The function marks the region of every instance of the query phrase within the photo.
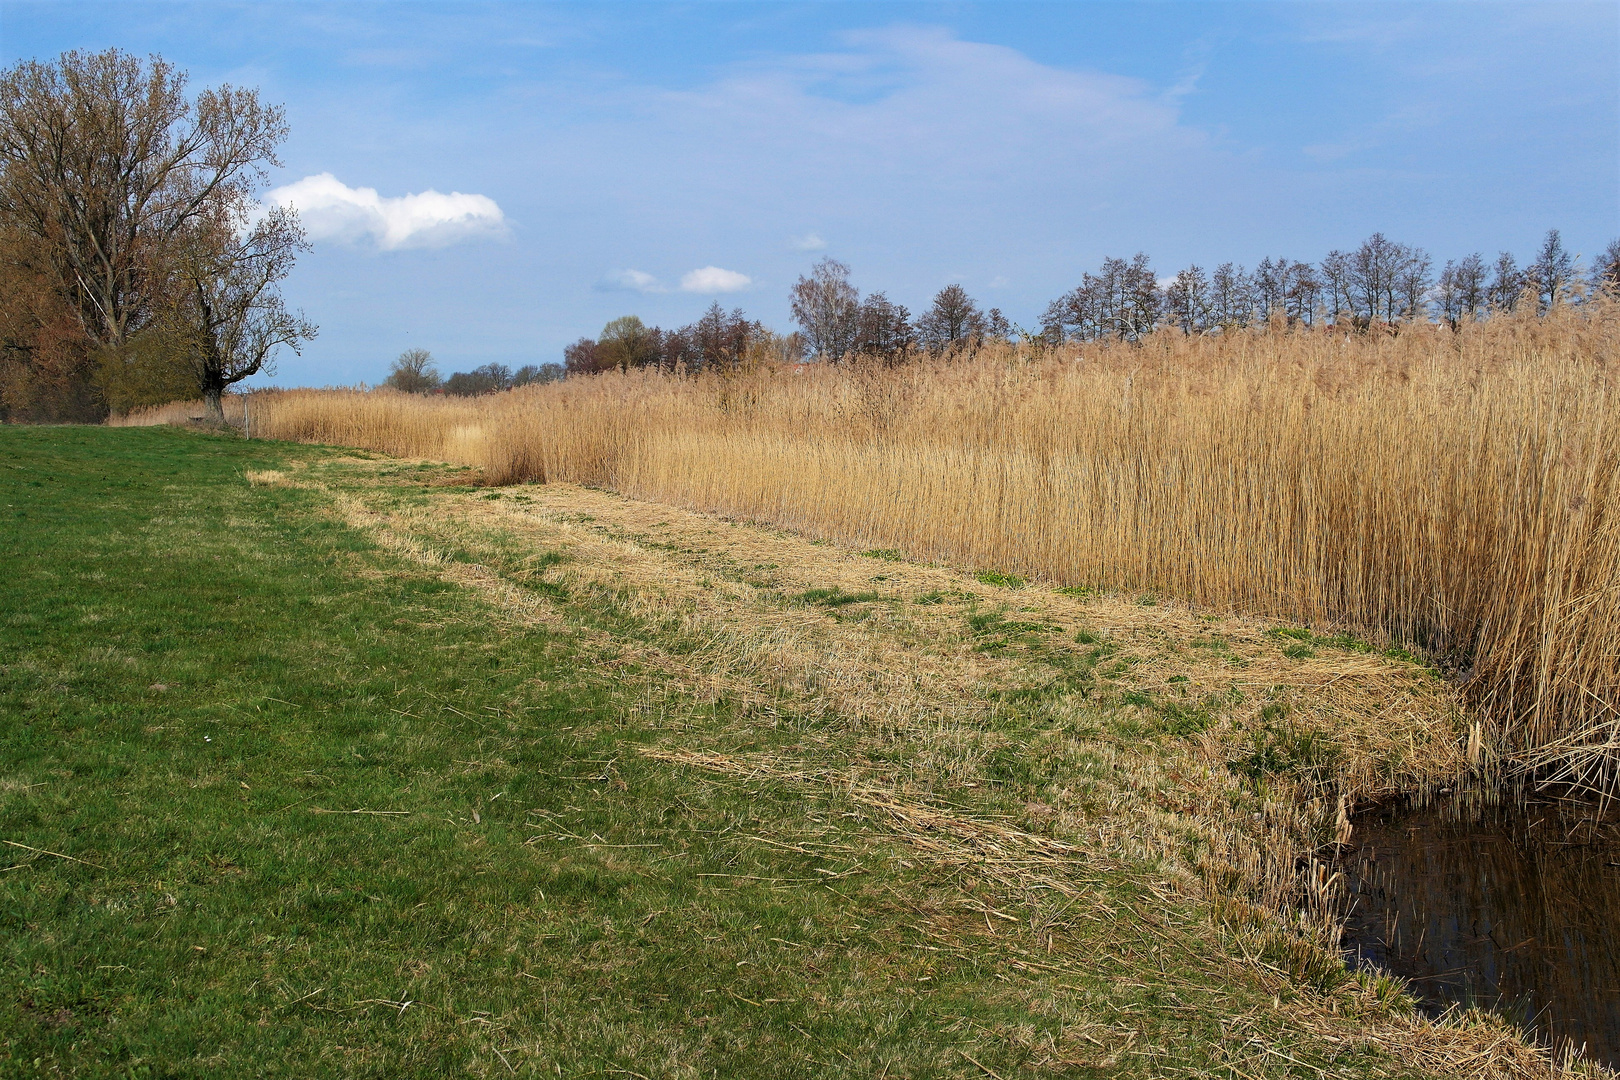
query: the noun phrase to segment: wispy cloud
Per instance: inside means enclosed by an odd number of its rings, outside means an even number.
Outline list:
[[[351,188],[329,173],[319,173],[266,193],[265,201],[295,208],[308,235],[315,240],[330,240],[388,250],[411,248],[437,248],[474,240],[502,238],[507,232],[505,215],[495,201],[484,195],[453,192],[446,194],[434,190],[394,197],[382,197],[374,187]]]
[[[791,246],[794,250],[802,252],[811,252],[824,250],[828,244],[817,234],[812,232],[800,237],[795,237],[791,242]]]
[[[655,276],[636,269],[610,270],[597,284],[597,290],[602,291],[625,291],[647,293],[659,293],[668,291]]]
[[[680,286],[681,290],[686,292],[711,294],[736,292],[748,289],[753,283],[749,276],[712,265],[690,271],[683,275]]]
[[[678,291],[690,293],[711,294],[740,292],[753,286],[751,277],[738,272],[711,265],[686,272],[679,280]],[[635,292],[645,294],[660,294],[675,291],[653,275],[637,269],[611,270],[596,283],[597,291],[616,292]]]

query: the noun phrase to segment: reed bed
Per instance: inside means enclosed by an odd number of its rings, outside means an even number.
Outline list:
[[[855,545],[1103,590],[1165,593],[1206,608],[1272,617],[1418,648],[1455,674],[1479,710],[1488,746],[1542,779],[1581,784],[1610,783],[1620,762],[1620,444],[1615,397],[1620,311],[1597,304],[1540,318],[1504,316],[1462,329],[1410,326],[1397,335],[1314,328],[1193,339],[1166,331],[1138,345],[1087,345],[1035,354],[1009,346],[887,369],[852,362],[685,378],[651,371],[610,374],[475,399],[440,399],[376,392],[296,391],[254,396],[254,433],[476,465],[490,484],[552,479],[608,487],[631,496],[756,520]]]
[[[201,400],[176,402],[134,410],[126,414],[113,414],[106,421],[107,426],[153,426],[169,424],[180,425],[207,422],[206,407]],[[244,425],[246,394],[224,394],[221,402],[225,424],[242,429]]]

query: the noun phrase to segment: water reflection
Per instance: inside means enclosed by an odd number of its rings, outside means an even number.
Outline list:
[[[1346,946],[1351,953],[1411,980],[1413,990],[1431,1005],[1475,1004],[1500,1010],[1547,1042],[1585,1044],[1589,1056],[1620,1067],[1620,822],[1595,818],[1590,807],[1555,803],[1483,807],[1453,801],[1439,806],[1385,810],[1359,819],[1342,867],[1349,884]]]

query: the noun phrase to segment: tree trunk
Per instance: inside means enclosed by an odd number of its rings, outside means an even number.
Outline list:
[[[222,405],[222,389],[217,387],[211,387],[204,390],[204,399],[208,422],[222,427],[225,423]]]

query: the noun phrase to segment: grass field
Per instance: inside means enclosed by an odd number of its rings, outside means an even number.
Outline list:
[[[1352,641],[1251,620],[1201,617],[1152,595],[1097,595],[1027,585],[1008,572],[964,573],[562,485],[473,489],[461,468],[159,428],[0,429],[0,993],[0,1076],[632,1076],[637,1077],[1393,1076],[1550,1074],[1561,1070],[1488,1017],[1437,1024],[1413,1016],[1393,983],[1347,972],[1323,949],[1325,874],[1308,857],[1336,825],[1321,791],[1401,788],[1463,769],[1449,691],[1423,666]],[[1350,723],[1380,701],[1377,725]]]

